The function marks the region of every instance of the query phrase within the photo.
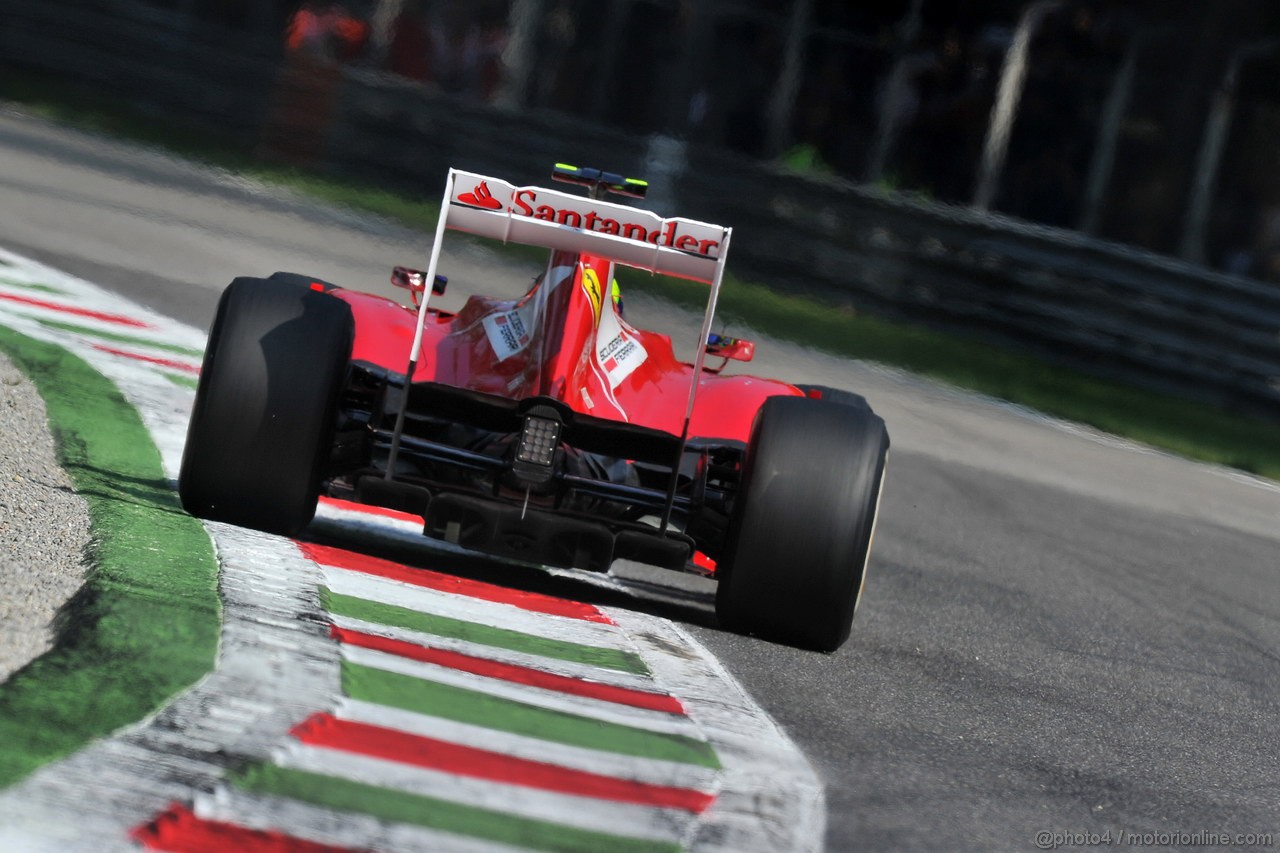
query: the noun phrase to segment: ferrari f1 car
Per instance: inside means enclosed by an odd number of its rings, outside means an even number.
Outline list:
[[[594,170],[557,165],[552,177],[587,187],[583,196],[451,169],[427,270],[396,269],[392,280],[410,291],[412,307],[292,272],[234,280],[222,295],[210,333],[178,485],[184,507],[194,515],[289,535],[310,524],[320,494],[408,511],[423,517],[425,536],[508,559],[601,572],[622,558],[715,577],[717,619],[730,629],[818,650],[836,650],[849,635],[870,553],[889,443],[884,423],[860,396],[843,391],[720,372],[730,359],[750,360],[753,344],[710,334],[732,229],[654,213],[605,199],[607,193],[644,197],[645,183]],[[429,305],[446,280],[436,272],[446,229],[550,249],[549,262],[524,295],[514,301],[474,295],[454,314]],[[628,324],[614,291],[615,264],[706,283],[709,298],[692,364],[677,359],[670,337]]]

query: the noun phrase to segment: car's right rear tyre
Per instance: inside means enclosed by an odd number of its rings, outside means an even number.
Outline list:
[[[720,622],[728,629],[819,651],[835,651],[849,636],[871,548],[889,444],[885,423],[868,408],[800,397],[775,397],[767,399],[756,417],[729,526],[725,557],[720,561],[716,608]]]
[[[188,433],[178,488],[184,509],[196,516],[291,536],[306,526],[313,517],[336,422],[337,406],[353,344],[354,323],[349,306],[338,298],[289,281],[238,278],[223,292],[210,334]]]

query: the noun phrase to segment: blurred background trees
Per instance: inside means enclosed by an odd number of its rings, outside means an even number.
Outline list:
[[[196,26],[287,50],[285,34],[303,13],[336,9],[367,27],[362,37],[331,50],[335,61],[389,73],[442,91],[518,109],[554,111],[644,134],[662,134],[803,170],[965,206],[975,201],[1000,82],[1009,72],[1010,49],[1033,4],[1041,7],[1032,26],[988,207],[995,211],[1187,258],[1240,274],[1280,280],[1280,187],[1271,156],[1280,132],[1280,6],[1261,0],[1136,0],[1132,2],[991,0],[363,0],[141,0],[162,14],[179,15]]]

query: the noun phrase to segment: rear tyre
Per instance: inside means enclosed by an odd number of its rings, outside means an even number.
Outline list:
[[[289,281],[238,278],[223,292],[209,337],[179,478],[179,493],[184,508],[193,515],[290,536],[305,527],[313,517],[337,416],[337,405],[353,343],[354,323],[349,306],[339,299]]]
[[[836,650],[848,637],[861,591],[873,537],[889,442],[883,421],[868,408],[798,397],[771,397],[761,407],[754,424],[728,532],[726,556],[720,563],[716,608],[721,623],[729,629],[775,641],[827,652]]]

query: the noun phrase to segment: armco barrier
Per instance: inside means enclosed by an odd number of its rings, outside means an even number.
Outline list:
[[[745,278],[864,310],[1007,342],[1088,371],[1234,408],[1280,417],[1280,287],[1225,275],[1146,252],[1003,217],[877,193],[840,181],[800,177],[720,150],[694,147],[672,187],[670,206],[683,215],[735,226],[733,270]],[[0,28],[0,64],[50,72],[124,96],[153,113],[207,126],[252,146],[262,142],[265,117],[271,137],[280,135],[281,66],[266,47],[250,47],[213,32],[196,33],[138,0],[8,0]],[[317,140],[314,111],[296,134],[311,140],[309,163],[433,197],[448,166],[498,173],[518,181],[544,181],[551,162],[569,160],[645,176],[651,140],[554,113],[505,111],[362,70],[349,68],[331,91],[312,93],[335,101],[323,140]]]
[[[195,27],[178,15],[144,2],[97,0],[4,0],[0,14],[0,65],[55,74],[80,87],[129,101],[160,121],[175,119],[207,128],[219,136],[248,146],[257,140],[278,62],[273,45],[251,42],[232,33],[212,27]]]
[[[735,226],[733,269],[746,278],[876,313],[1001,340],[1091,372],[1254,412],[1280,416],[1280,287],[1228,276],[1162,256],[1008,218],[945,205],[917,202],[863,189],[843,181],[806,178],[720,151],[694,148],[674,191],[679,214]],[[530,181],[545,180],[549,162],[567,159],[644,175],[648,140],[552,114],[516,114],[440,95],[377,74],[350,72],[328,154],[331,169],[435,194],[449,165]]]

